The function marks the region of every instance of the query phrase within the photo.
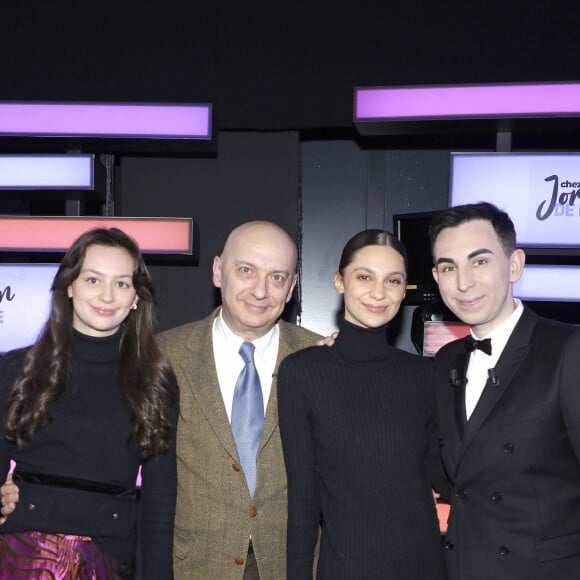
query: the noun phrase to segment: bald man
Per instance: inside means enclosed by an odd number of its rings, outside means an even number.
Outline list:
[[[160,334],[161,346],[171,359],[181,389],[180,414],[177,438],[178,482],[174,550],[174,572],[176,580],[284,580],[286,572],[287,483],[279,432],[276,390],[276,373],[281,360],[290,353],[315,344],[320,337],[310,331],[279,320],[297,282],[296,264],[297,254],[295,243],[285,231],[273,223],[259,221],[243,224],[230,233],[220,256],[215,257],[213,265],[213,284],[220,289],[222,305],[207,318]],[[254,344],[254,361],[259,376],[265,412],[263,428],[257,454],[255,491],[248,485],[231,426],[235,385],[245,363],[238,352],[243,341]]]

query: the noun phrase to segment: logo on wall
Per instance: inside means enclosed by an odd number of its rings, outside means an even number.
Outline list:
[[[0,304],[2,304],[2,302],[10,301],[14,300],[15,296],[10,286],[6,286],[4,289],[0,289]],[[0,310],[0,324],[3,323],[3,314],[4,314],[3,310]]]
[[[3,289],[4,290],[0,289],[0,304],[4,301],[11,301],[15,298],[15,294],[13,293],[11,287],[7,286]]]
[[[580,182],[571,181],[567,179],[562,182],[559,181],[559,176],[555,174],[545,178],[545,182],[553,182],[551,197],[541,202],[538,207],[536,213],[536,217],[539,221],[543,221],[552,216],[560,216],[564,215],[569,216],[574,216],[574,201],[580,197]]]
[[[50,308],[51,288],[54,277],[58,268],[58,264],[0,263],[0,323],[1,327],[0,336],[0,355],[11,350],[32,344],[37,338],[47,319]]]
[[[518,244],[523,247],[580,247],[580,229],[578,221],[580,214],[580,153],[532,154],[508,153],[452,154],[450,205],[490,201],[509,214],[516,228]]]

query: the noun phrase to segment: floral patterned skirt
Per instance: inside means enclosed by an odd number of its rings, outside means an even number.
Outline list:
[[[133,576],[133,568],[119,562],[101,551],[90,537],[64,534],[55,534],[33,531],[20,533],[6,533],[0,541],[0,580],[32,579],[41,580],[130,580]]]

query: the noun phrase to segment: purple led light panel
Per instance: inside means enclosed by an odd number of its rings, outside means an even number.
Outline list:
[[[80,104],[48,103],[0,103],[0,135],[15,136],[70,136],[169,139],[211,139],[211,105],[189,104],[164,105],[158,104]]]
[[[363,88],[355,89],[355,121],[425,119],[501,116],[527,116],[572,115],[580,113],[580,83],[531,83],[520,84],[424,87]]]

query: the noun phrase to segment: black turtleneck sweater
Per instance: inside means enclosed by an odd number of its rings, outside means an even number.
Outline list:
[[[443,553],[431,488],[443,486],[444,476],[440,466],[429,361],[392,347],[386,341],[386,326],[375,329],[366,329],[343,321],[334,347],[313,347],[288,356],[281,365],[278,376],[278,399],[281,435],[288,477],[288,580],[312,579],[313,555],[321,520],[322,532],[317,578],[325,580],[440,580],[444,578]]]
[[[142,463],[141,513],[142,561],[147,578],[172,579],[171,559],[176,482],[175,445],[167,455],[143,461],[140,449],[136,444],[128,442],[131,430],[130,413],[118,384],[118,373],[120,333],[104,338],[90,337],[74,331],[71,352],[72,372],[64,393],[50,407],[51,422],[36,433],[30,444],[18,448],[4,438],[0,438],[0,481],[4,481],[11,458],[17,462],[17,471],[67,477],[86,481],[106,483],[134,489],[139,467]],[[74,515],[81,512],[80,504],[75,506],[76,496],[71,492],[71,497],[63,495],[64,510],[51,508],[49,520],[41,531],[83,534],[85,522],[79,521],[77,530]],[[3,418],[14,382],[21,371],[25,350],[11,351],[0,359],[0,410]],[[122,561],[134,559],[135,531],[132,538],[93,536],[102,549]],[[26,501],[21,495],[17,510],[0,529],[1,532],[26,530]],[[98,493],[97,499],[106,510],[110,498]],[[35,524],[39,523],[38,514],[46,505],[36,505],[34,510]],[[42,486],[54,497],[63,490]],[[79,501],[86,502],[82,494],[78,494]],[[174,421],[178,417],[175,408]]]

